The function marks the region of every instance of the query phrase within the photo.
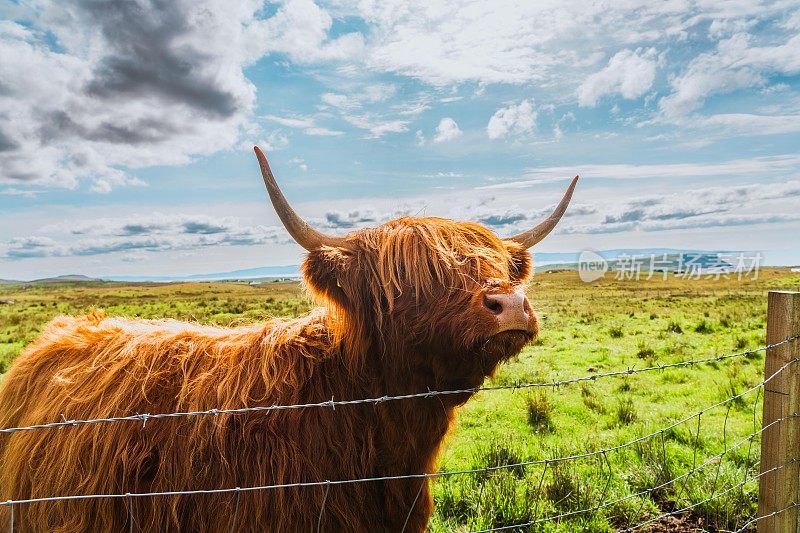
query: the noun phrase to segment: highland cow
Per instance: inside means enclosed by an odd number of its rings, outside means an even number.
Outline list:
[[[305,317],[234,328],[220,328],[173,321],[107,317],[102,313],[54,319],[12,365],[0,389],[0,427],[18,427],[66,419],[87,419],[141,413],[162,413],[383,397],[435,390],[462,390],[477,387],[505,360],[519,352],[537,333],[537,319],[522,290],[532,271],[529,249],[553,230],[569,203],[577,177],[549,218],[518,236],[502,239],[481,225],[438,218],[402,218],[336,238],[311,228],[291,208],[276,184],[264,155],[255,148],[271,201],[289,234],[309,252],[301,266],[306,286],[324,306]],[[277,484],[430,473],[436,471],[437,453],[454,418],[455,409],[469,399],[468,393],[354,405],[160,419],[81,425],[0,435],[0,501],[64,495],[117,494],[264,486]],[[16,530],[72,532],[167,531],[217,532],[238,531],[424,531],[434,506],[426,477],[311,487],[275,488],[238,493],[81,499],[15,505],[13,519]],[[10,524],[10,507],[4,506],[0,524]]]

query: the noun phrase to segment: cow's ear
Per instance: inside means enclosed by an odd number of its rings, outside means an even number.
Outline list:
[[[523,282],[527,280],[531,273],[532,265],[532,259],[528,250],[515,244],[507,246],[511,256],[511,260],[509,266],[509,275],[511,280],[515,282]]]
[[[353,260],[351,252],[343,248],[326,246],[309,252],[302,266],[304,277],[307,284],[314,296],[331,301],[339,307],[347,309],[348,305],[348,299],[343,282],[346,278],[346,274],[351,271]]]

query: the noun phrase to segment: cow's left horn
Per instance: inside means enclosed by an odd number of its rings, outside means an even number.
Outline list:
[[[273,205],[285,228],[295,241],[308,251],[314,250],[324,246],[339,246],[344,242],[344,238],[327,235],[313,228],[300,217],[291,207],[279,188],[272,173],[266,158],[260,149],[255,145],[254,150],[258,159],[264,182]]]
[[[550,216],[533,228],[529,230],[509,238],[508,240],[514,241],[526,248],[530,248],[545,238],[555,227],[566,210],[568,206],[579,178],[579,176],[575,176],[569,186],[566,192],[558,205]]]

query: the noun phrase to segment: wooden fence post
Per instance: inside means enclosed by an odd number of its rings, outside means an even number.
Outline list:
[[[800,418],[790,418],[771,425],[761,434],[761,472],[771,471],[760,476],[758,516],[767,517],[758,521],[758,533],[798,533],[798,507],[779,512],[800,501],[800,448]],[[768,382],[764,388],[763,414],[762,425],[767,426],[776,420],[800,413],[800,362],[790,365]],[[773,344],[800,333],[800,292],[772,291],[768,295],[767,344]],[[769,377],[794,358],[800,357],[800,339],[767,350],[765,360],[765,378]]]

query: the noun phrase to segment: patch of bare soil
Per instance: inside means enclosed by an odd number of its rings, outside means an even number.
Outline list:
[[[709,530],[705,526],[705,518],[690,514],[674,516],[666,517],[637,531],[641,533],[705,533],[709,531],[716,531],[716,529]]]

